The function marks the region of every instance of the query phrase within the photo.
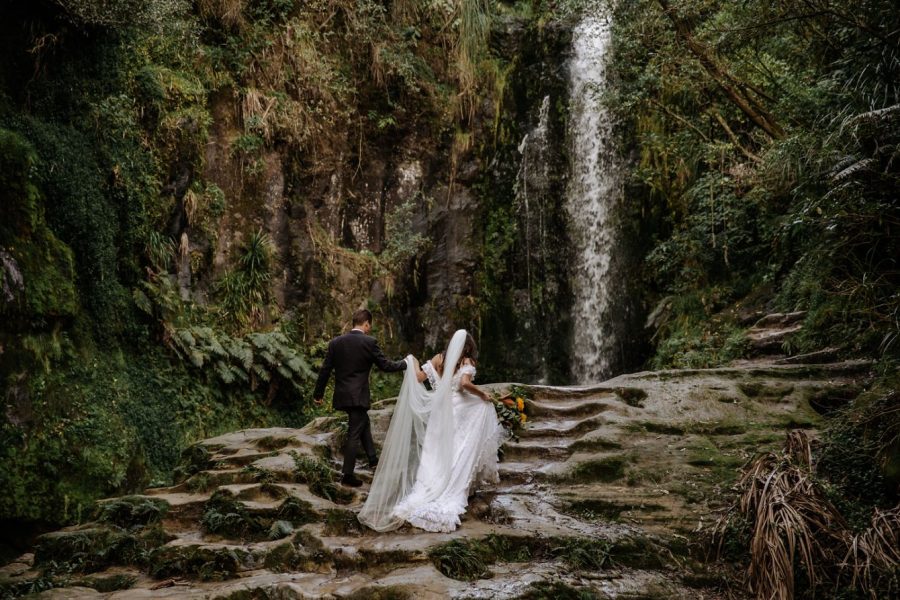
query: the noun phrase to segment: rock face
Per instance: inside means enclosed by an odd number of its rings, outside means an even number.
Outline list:
[[[374,303],[388,348],[440,350],[455,329],[480,330],[483,348],[498,377],[568,382],[569,318],[568,232],[562,203],[568,166],[565,130],[568,95],[566,84],[571,24],[555,21],[542,26],[527,18],[499,18],[490,34],[492,51],[503,66],[494,92],[485,92],[465,129],[452,133],[438,127],[436,117],[378,128],[362,117],[360,127],[338,128],[336,135],[323,140],[313,159],[277,146],[249,155],[239,147],[244,127],[238,93],[227,89],[210,98],[212,122],[202,172],[195,174],[215,192],[181,191],[168,232],[178,245],[177,280],[182,296],[202,302],[215,301],[215,283],[236,263],[250,234],[266,232],[275,256],[271,285],[272,307],[264,325],[286,317],[310,339],[328,338],[346,325],[353,310]],[[193,216],[195,210],[215,205],[218,212],[205,220]],[[395,259],[391,253],[404,246],[410,252]]]
[[[593,387],[529,387],[531,419],[518,440],[504,444],[500,484],[473,495],[461,527],[451,534],[430,534],[408,527],[382,535],[363,529],[354,518],[369,486],[353,491],[334,485],[343,425],[339,418],[321,418],[300,429],[243,430],[204,441],[186,450],[175,487],[148,489],[145,494],[100,502],[96,521],[43,536],[34,551],[0,570],[0,588],[8,596],[52,587],[42,598],[481,598],[554,597],[575,591],[589,597],[695,598],[712,593],[701,588],[717,580],[688,552],[686,542],[712,523],[720,492],[736,478],[738,468],[752,455],[779,445],[790,428],[815,429],[819,418],[808,399],[829,396],[845,398],[866,375],[868,364],[859,362],[811,365],[759,363],[744,367],[635,373]],[[376,441],[382,439],[391,415],[391,400],[372,410]]]

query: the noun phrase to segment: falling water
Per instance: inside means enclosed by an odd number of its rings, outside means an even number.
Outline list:
[[[545,318],[540,312],[540,304],[533,306],[535,285],[540,285],[545,282],[540,281],[547,250],[545,218],[548,206],[554,201],[550,191],[550,157],[551,147],[549,122],[550,95],[543,97],[537,116],[537,122],[523,137],[518,147],[521,158],[514,190],[516,199],[515,203],[524,235],[524,249],[526,288],[519,297],[520,305],[528,305],[520,324],[526,331],[535,326],[537,320]],[[548,383],[546,355],[541,352],[539,370],[534,374],[536,383]]]
[[[571,152],[571,170],[567,193],[566,205],[574,247],[572,271],[573,303],[573,375],[578,382],[598,381],[610,376],[617,365],[617,310],[623,300],[621,286],[616,285],[614,254],[618,242],[613,218],[622,197],[622,170],[613,140],[613,124],[599,97],[606,84],[606,66],[611,34],[608,19],[588,17],[573,30],[573,53],[570,65],[570,117],[568,134]]]
[[[533,254],[543,252],[545,231],[544,214],[544,206],[548,190],[549,169],[547,155],[549,148],[549,112],[550,96],[544,96],[538,115],[537,125],[524,136],[518,147],[518,151],[522,156],[515,188],[517,210],[523,213],[523,221],[525,232],[526,272],[527,290],[531,294],[533,282],[533,258],[542,258]]]

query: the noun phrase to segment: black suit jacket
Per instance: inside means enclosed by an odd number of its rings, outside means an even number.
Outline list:
[[[373,365],[386,372],[404,371],[407,365],[405,361],[392,361],[387,359],[378,345],[377,340],[356,329],[346,334],[336,337],[329,342],[327,353],[319,374],[313,397],[322,398],[332,370],[335,372],[335,386],[333,398],[334,409],[363,408],[369,409],[370,405],[369,375]]]

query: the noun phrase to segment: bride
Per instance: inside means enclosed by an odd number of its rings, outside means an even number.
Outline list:
[[[359,515],[360,522],[377,531],[386,531],[398,528],[406,522],[427,531],[451,532],[460,524],[460,515],[465,512],[469,496],[479,482],[498,482],[497,452],[502,431],[489,396],[472,383],[476,371],[477,349],[473,338],[464,330],[458,330],[453,336],[444,356],[442,372],[430,392],[420,382],[426,377],[413,356],[406,357],[408,365],[384,444],[376,473],[367,499]]]

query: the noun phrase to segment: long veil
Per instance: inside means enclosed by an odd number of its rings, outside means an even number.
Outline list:
[[[382,532],[397,529],[405,520],[393,512],[395,508],[410,492],[417,480],[425,497],[437,497],[446,486],[452,466],[454,429],[451,382],[466,339],[466,330],[457,330],[453,336],[445,354],[444,370],[435,390],[429,391],[417,381],[411,355],[406,358],[407,368],[382,449],[378,467],[366,501],[358,516],[359,521],[374,530]]]

